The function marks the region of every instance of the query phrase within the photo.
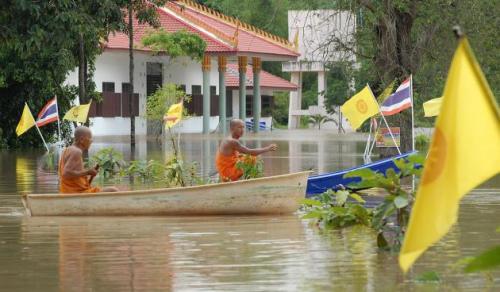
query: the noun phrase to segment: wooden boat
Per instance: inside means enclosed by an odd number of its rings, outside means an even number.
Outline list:
[[[305,196],[307,181],[310,171],[254,179],[189,187],[128,191],[109,193],[75,194],[22,194],[22,201],[28,215],[33,216],[97,216],[120,215],[210,215],[263,214],[280,214],[291,213],[297,210],[301,201]]]
[[[355,170],[366,169],[370,169],[378,172],[385,173],[387,169],[392,168],[397,171],[399,170],[394,163],[394,160],[401,159],[405,159],[409,156],[417,152],[409,152],[400,155],[380,160],[372,163],[366,164],[352,168],[343,170],[309,177],[307,184],[306,196],[311,197],[315,195],[320,194],[330,189],[337,190],[341,185],[347,187],[349,184],[358,182],[362,179],[358,178],[360,177],[344,178],[344,175]]]

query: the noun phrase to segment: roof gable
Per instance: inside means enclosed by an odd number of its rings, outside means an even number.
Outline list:
[[[206,53],[211,54],[226,54],[256,56],[279,56],[288,59],[294,59],[299,55],[287,40],[278,37],[241,22],[236,19],[223,15],[193,1],[176,1],[174,2],[168,2],[166,6],[158,9],[159,19],[162,28],[169,32],[174,32],[182,30],[197,34],[207,43]],[[146,24],[139,24],[136,18],[134,21],[134,47],[139,50],[150,51],[150,49],[142,46],[141,39],[147,32],[153,28]],[[116,33],[109,36],[105,47],[109,49],[128,49],[128,36],[123,33]]]

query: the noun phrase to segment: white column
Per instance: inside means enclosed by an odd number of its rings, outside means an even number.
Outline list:
[[[325,71],[319,71],[318,74],[318,105],[319,109],[321,112],[321,114],[326,114],[326,110],[324,100],[324,95],[326,88],[326,78]]]
[[[301,108],[301,99],[302,91],[301,76],[301,72],[291,72],[291,83],[295,84],[298,86],[297,91],[291,91],[290,93],[289,108],[289,113],[288,128],[290,129],[294,129],[298,128],[299,124],[299,116],[293,114],[295,110],[300,110]]]

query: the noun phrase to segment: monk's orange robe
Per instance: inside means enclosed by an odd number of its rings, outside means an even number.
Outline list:
[[[95,187],[91,187],[90,182],[88,176],[75,177],[67,178],[62,175],[64,170],[65,159],[66,149],[62,154],[59,163],[59,176],[60,180],[59,185],[59,193],[92,193],[99,192],[101,188]],[[82,163],[83,166],[83,160]]]
[[[243,175],[243,171],[235,166],[237,162],[244,159],[246,157],[240,155],[238,151],[234,151],[232,155],[228,156],[224,155],[218,151],[216,155],[216,167],[219,173],[221,180],[225,182],[230,181],[236,181]],[[256,156],[250,156],[251,158],[246,162],[252,163],[256,163]]]

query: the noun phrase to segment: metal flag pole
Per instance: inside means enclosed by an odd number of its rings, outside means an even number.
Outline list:
[[[377,122],[377,127],[375,129],[374,138],[368,153],[368,155],[372,155],[371,154],[376,143],[377,135],[378,132],[380,128],[381,121],[379,120],[378,124]]]
[[[399,154],[400,156],[401,154],[401,152],[398,146],[391,130],[386,120],[384,115],[382,113],[380,109],[380,107],[371,90],[371,89],[367,83],[368,88],[369,87],[373,97],[377,105],[378,110],[381,116],[384,121],[392,139],[394,143],[395,147],[396,147]]]
[[[369,133],[365,147],[364,154],[363,153],[363,158],[365,163],[368,163],[368,157],[369,153],[368,153],[370,146],[371,137],[372,129],[372,123],[370,120],[370,126]]]
[[[415,134],[414,129],[415,131],[414,124],[414,107],[413,84],[412,75],[410,75],[410,83],[411,101],[412,103],[411,108],[411,112],[412,130],[412,151],[415,151]]]
[[[59,144],[61,144],[61,135],[60,120],[59,116],[58,105],[57,96],[55,95],[56,104],[56,108],[58,127],[58,136]]]
[[[415,151],[415,145],[414,118],[414,108],[413,89],[413,82],[412,75],[410,75],[410,83],[411,103],[411,119],[412,125],[411,123],[412,131],[412,151]],[[412,192],[416,191],[415,190],[415,175],[412,175]]]
[[[46,143],[40,130],[39,129],[38,125],[37,125],[35,121],[35,125],[41,137],[45,147],[48,153],[49,151],[49,149]]]

